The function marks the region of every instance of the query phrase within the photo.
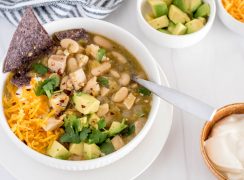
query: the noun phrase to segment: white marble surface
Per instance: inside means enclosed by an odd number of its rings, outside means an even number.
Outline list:
[[[146,39],[140,31],[136,19],[135,7],[137,1],[127,0],[118,10],[109,17],[106,20],[125,28],[137,37],[146,45],[165,72],[170,82],[171,86],[183,92],[187,93],[204,101],[216,107],[218,107],[228,103],[244,101],[244,80],[241,79],[244,77],[244,39],[225,28],[218,18],[216,18],[213,28],[204,40],[192,47],[177,50],[159,47]],[[200,134],[204,121],[192,116],[177,109],[175,109],[172,129],[167,142],[159,157],[142,175],[137,178],[138,180],[161,179],[176,180],[174,179],[190,180],[199,179],[197,180],[215,179],[206,167],[202,160],[199,144]],[[2,57],[7,48],[15,27],[8,24],[5,20],[0,18],[0,57]],[[3,180],[15,180],[4,168],[0,166],[0,179]]]

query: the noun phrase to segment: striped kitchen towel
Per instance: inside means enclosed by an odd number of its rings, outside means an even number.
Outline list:
[[[93,18],[100,19],[104,18],[116,9],[120,5],[123,0],[0,0],[0,16],[5,17],[11,24],[17,25],[20,20],[25,8],[29,6],[32,6],[40,22],[44,24],[61,18],[76,17],[88,17]]]

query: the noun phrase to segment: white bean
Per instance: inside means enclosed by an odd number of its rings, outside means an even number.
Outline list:
[[[105,87],[101,87],[101,96],[103,97],[105,96],[109,93],[109,89]]]
[[[100,36],[94,36],[93,41],[98,45],[108,49],[112,49],[113,46],[111,42],[104,38]]]
[[[56,51],[56,55],[63,55],[65,53],[60,49],[59,49]]]
[[[60,43],[62,47],[63,48],[67,49],[70,53],[76,53],[78,52],[80,48],[79,44],[75,41],[71,39],[62,39]]]
[[[130,77],[128,73],[122,73],[120,79],[119,78],[119,83],[123,86],[127,86],[128,85],[130,81]]]
[[[111,64],[108,62],[104,62],[103,64],[99,65],[99,66],[94,68],[91,70],[91,74],[95,76],[99,76],[109,71],[110,67],[111,69]]]
[[[120,78],[120,74],[118,73],[119,72],[113,69],[110,70],[111,75],[115,77],[116,78]]]
[[[78,69],[78,67],[77,60],[74,58],[69,58],[67,61],[67,69],[68,73],[71,73]]]
[[[99,117],[103,116],[108,113],[109,109],[109,105],[106,103],[101,105],[100,106],[98,110],[97,114]]]
[[[127,59],[121,54],[115,51],[113,51],[111,52],[114,57],[121,63],[123,64],[127,63]]]
[[[127,97],[128,93],[128,88],[124,87],[122,87],[113,95],[112,100],[115,102],[121,102]]]
[[[82,67],[86,65],[89,59],[88,56],[81,54],[76,54],[76,56],[75,56],[79,67]]]

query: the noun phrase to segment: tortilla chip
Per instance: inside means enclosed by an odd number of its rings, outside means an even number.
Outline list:
[[[83,40],[84,42],[88,42],[89,38],[89,36],[86,30],[82,28],[80,29],[75,29],[62,31],[54,33],[54,35],[57,39],[57,40],[61,41],[63,39],[69,38],[74,40],[76,41]]]
[[[11,80],[12,83],[18,87],[24,86],[25,85],[29,85],[31,79],[32,78],[26,75],[28,74],[23,74],[15,73]]]
[[[4,64],[3,72],[7,72],[19,69],[22,66],[27,63],[28,64],[33,60],[44,53],[48,50],[50,50],[54,43],[53,42],[51,38],[37,19],[32,9],[33,8],[27,8],[16,30],[12,39],[5,59]]]

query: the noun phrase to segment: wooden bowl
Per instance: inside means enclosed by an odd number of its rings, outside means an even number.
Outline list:
[[[244,114],[244,103],[234,103],[236,104],[231,104],[223,107],[217,110],[215,114],[213,116],[211,120],[206,122],[203,128],[201,136],[201,152],[205,162],[208,167],[217,178],[221,180],[227,180],[227,178],[217,169],[209,158],[206,152],[204,145],[204,143],[208,138],[215,123],[224,118],[230,115],[235,114]]]

